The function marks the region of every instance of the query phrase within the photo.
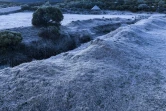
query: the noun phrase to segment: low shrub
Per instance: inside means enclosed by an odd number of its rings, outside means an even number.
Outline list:
[[[61,11],[57,8],[50,6],[43,6],[45,7],[41,7],[36,10],[33,14],[32,23],[34,26],[48,26],[53,25],[60,26],[60,23],[63,19],[63,15]]]
[[[141,10],[146,10],[150,8],[147,4],[140,4],[139,6],[138,4],[138,9]]]
[[[87,34],[84,35],[79,38],[80,43],[85,43],[90,41],[91,40],[91,36]]]
[[[27,4],[25,4],[21,6],[21,10],[30,10],[30,6]]]
[[[78,0],[67,0],[65,3],[62,8],[71,8],[86,9],[90,9],[94,6],[96,5],[100,7],[103,10],[128,10],[133,12],[142,11],[156,11],[158,5],[160,8],[164,8],[166,3],[166,0],[96,0],[98,1],[94,0],[90,0],[92,1],[86,0],[82,1]],[[166,9],[160,9],[163,11]]]
[[[21,6],[21,10],[24,10],[22,11],[27,10],[34,11],[38,9],[40,7],[38,6],[31,6],[27,4],[25,4]]]
[[[5,47],[15,46],[19,44],[20,42],[21,44],[22,38],[21,34],[17,32],[7,31],[0,31],[0,48],[7,48]]]
[[[50,26],[48,27],[44,27],[40,29],[39,34],[38,32],[39,37],[50,39],[58,39],[60,35],[59,29],[55,26]]]
[[[84,9],[91,9],[96,5],[103,9],[104,9],[105,5],[103,2],[83,2],[79,1],[81,2],[69,2],[67,5],[68,8],[72,8],[75,7],[73,8]]]

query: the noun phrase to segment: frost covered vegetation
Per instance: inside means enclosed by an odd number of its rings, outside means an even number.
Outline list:
[[[61,11],[57,8],[50,6],[43,6],[39,8],[33,13],[32,23],[33,25],[38,27],[42,27],[39,33],[39,36],[44,38],[53,39],[54,39],[54,40],[59,38],[60,34],[60,28],[59,28],[61,24],[60,22],[63,20],[63,15]]]
[[[109,111],[111,108],[111,111],[166,111],[165,103],[166,99],[165,92],[166,79],[165,75],[166,69],[165,65],[166,61],[165,57],[166,41],[165,35],[166,27],[166,17],[151,17],[148,19],[142,20],[133,25],[122,27],[106,35],[99,37],[92,41],[76,49],[45,60],[37,61],[20,65],[13,68],[8,68],[0,71],[0,96],[0,110],[3,111],[72,111]]]
[[[122,26],[131,24],[135,23],[135,19],[127,19],[113,18],[111,19],[95,19],[80,21],[76,21],[71,23],[66,26],[60,26],[61,30],[57,32],[56,27],[52,26],[40,28],[41,27],[22,27],[18,28],[10,29],[11,31],[20,32],[22,35],[23,40],[22,40],[21,44],[20,44],[12,50],[8,50],[6,54],[0,56],[0,65],[3,66],[1,65],[15,66],[25,62],[29,62],[35,59],[37,60],[44,59],[72,49],[78,47],[83,43],[87,42],[97,37],[108,33]]]
[[[85,10],[85,9],[89,10],[96,5],[100,7],[103,10],[127,10],[135,12],[140,11],[155,11],[164,12],[166,9],[166,0],[64,0],[64,1],[57,3],[50,2],[54,5],[54,6],[59,8],[63,10],[65,13],[68,10],[75,10],[73,11],[79,10],[79,11],[83,9]],[[35,10],[42,4],[36,3],[32,3],[34,4],[28,4],[22,5],[22,9],[25,10]]]
[[[33,24],[35,26],[48,26],[53,25],[58,27],[60,24],[60,23],[63,19],[63,15],[61,11],[57,8],[50,6],[44,6],[39,8],[33,13],[32,25]]]
[[[135,22],[135,20],[130,17],[132,19],[118,19],[114,18],[110,19],[105,19],[107,18],[89,20],[81,21],[76,21],[71,23],[66,26],[61,26],[60,24],[60,20],[62,20],[63,16],[61,12],[57,8],[49,6],[45,7],[42,6],[40,12],[39,10],[35,11],[33,16],[35,19],[34,21],[38,23],[34,26],[28,27],[22,27],[13,29],[9,29],[9,30],[19,32],[22,34],[22,42],[14,47],[10,48],[10,50],[6,50],[5,54],[1,55],[0,56],[0,66],[6,65],[12,67],[18,65],[22,63],[29,62],[35,60],[45,59],[63,52],[68,51],[75,48],[79,46],[83,43],[85,43],[100,35],[103,35],[108,33],[118,28],[122,25],[126,25],[131,24]],[[51,10],[56,10],[54,14],[50,13]],[[56,13],[57,9],[59,13]],[[55,19],[53,18],[58,17]]]
[[[6,47],[10,47],[10,50],[6,50],[4,54],[0,56],[0,65],[16,66],[17,65],[26,62],[31,61],[34,59],[42,59],[50,57],[50,56],[58,54],[62,52],[70,50],[74,48],[75,48],[74,40],[67,36],[63,36],[60,32],[60,23],[62,19],[63,21],[63,16],[60,10],[54,7],[48,6],[43,6],[34,12],[32,22],[32,24],[37,27],[26,29],[27,33],[25,32],[21,33],[23,34],[23,43],[22,41],[21,43],[22,37],[20,40],[21,34],[19,33],[8,31],[4,31],[0,33],[0,44],[3,48],[3,50],[1,48],[0,51],[3,51],[5,46]],[[32,36],[36,36],[34,37],[34,41]],[[27,37],[28,34],[31,35]],[[17,32],[21,32],[20,30]],[[39,36],[41,37],[43,38],[39,38]],[[17,46],[16,48],[13,46]],[[20,29],[23,30],[23,28]]]
[[[164,11],[166,7],[166,1],[164,0],[67,0],[66,2],[57,4],[58,7],[63,8],[72,8],[87,9],[91,9],[94,5],[98,5],[101,9],[112,10],[129,10],[134,12],[139,11]]]
[[[46,6],[48,7],[41,7],[36,11],[34,13],[32,21],[34,26],[28,27],[23,27],[11,29],[7,31],[0,31],[0,47],[11,47],[0,55],[0,66],[3,65],[15,66],[16,67],[1,69],[0,72],[0,111],[111,111],[166,111],[165,103],[166,101],[166,87],[166,75],[165,77],[166,69],[166,51],[166,38],[165,34],[166,30],[166,16],[162,14],[157,14],[151,17],[147,16],[144,18],[112,18],[92,19],[81,21],[74,21],[65,26],[61,26],[60,23],[63,18],[62,13],[54,7]],[[146,4],[142,4],[142,7],[147,6]],[[53,10],[55,13],[51,14]]]
[[[0,48],[4,48],[11,47],[18,45],[20,42],[21,44],[22,38],[21,34],[17,32],[5,31],[0,31]]]
[[[3,8],[15,6],[20,5],[17,3],[10,3],[12,2],[8,3],[10,2],[0,1],[0,8]]]
[[[59,39],[60,35],[60,30],[59,32],[60,29],[58,27],[54,26],[50,26],[46,27],[42,27],[39,32],[39,34],[38,32],[39,37],[43,37],[43,38],[56,40]]]

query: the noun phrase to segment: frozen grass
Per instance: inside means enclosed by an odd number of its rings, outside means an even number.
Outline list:
[[[32,26],[31,22],[32,16],[32,12],[19,12],[21,13],[17,13],[6,15],[1,15],[0,18],[1,23],[0,24],[0,29],[7,29],[12,28],[23,27]],[[135,17],[142,16],[148,16],[145,14],[138,14],[122,15],[87,15],[71,14],[64,14],[64,20],[62,21],[62,25],[66,25],[73,21],[81,20],[85,20],[99,18],[115,18],[119,17],[120,18],[135,19]]]
[[[166,99],[166,75],[166,58],[166,38],[165,34],[166,28],[166,17],[152,17],[129,26],[122,27],[106,35],[99,37],[92,41],[76,49],[45,60],[35,61],[12,68],[8,68],[0,71],[0,110],[5,111],[25,111],[29,110],[40,111],[108,111],[111,109],[111,111],[165,111],[166,109],[165,105]]]
[[[2,13],[6,13],[13,12],[21,10],[21,7],[19,6],[12,6],[14,7],[1,8],[0,11],[0,15]]]
[[[17,13],[6,15],[1,15],[0,18],[1,23],[0,24],[0,29],[4,29],[15,28],[20,27],[31,26],[32,13],[26,12],[22,13]]]

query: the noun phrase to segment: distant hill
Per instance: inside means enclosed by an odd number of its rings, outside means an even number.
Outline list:
[[[39,2],[44,2],[48,0],[1,0],[0,1],[5,2],[15,2],[26,3]],[[51,2],[62,2],[64,0],[49,0]]]

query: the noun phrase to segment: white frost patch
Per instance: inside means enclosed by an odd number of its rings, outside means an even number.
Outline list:
[[[166,17],[152,17],[141,22],[120,28],[106,35],[100,37],[76,49],[45,60],[35,61],[17,66],[17,67],[0,70],[0,111],[28,111],[32,110],[37,111],[110,111],[108,110],[117,111],[166,111],[165,102],[166,104],[166,53]]]
[[[21,8],[20,6],[15,6],[13,7],[1,8],[0,11],[0,13],[5,13],[17,11],[22,9]]]
[[[132,15],[86,15],[72,14],[64,14],[64,20],[62,21],[62,25],[66,25],[73,21],[82,20],[96,19],[111,18],[115,18],[119,17],[120,18],[132,19],[136,16]]]
[[[23,12],[19,13],[12,14],[6,15],[1,15],[0,18],[0,22],[1,20],[0,25],[0,29],[7,29],[20,27],[31,26],[32,13],[27,12],[21,13]]]
[[[32,16],[32,12],[19,12],[21,13],[17,13],[6,15],[4,15],[0,16],[0,21],[1,21],[0,25],[0,29],[7,29],[12,28],[23,27],[32,26],[31,22]],[[135,19],[135,17],[144,16],[148,16],[145,14],[138,14],[122,15],[87,15],[71,14],[64,14],[64,20],[62,21],[62,25],[66,25],[73,21],[82,20],[94,19],[99,18],[99,19],[106,18],[115,18],[119,17],[120,18]]]

